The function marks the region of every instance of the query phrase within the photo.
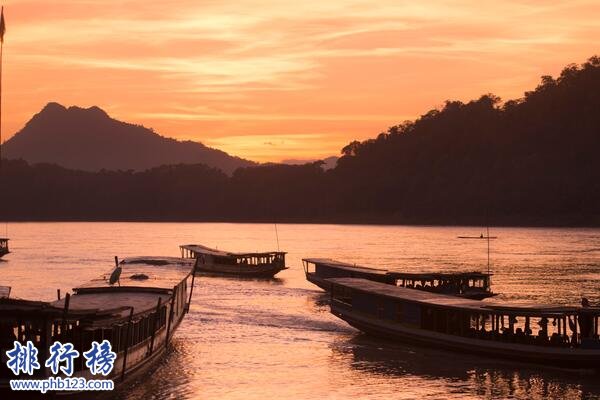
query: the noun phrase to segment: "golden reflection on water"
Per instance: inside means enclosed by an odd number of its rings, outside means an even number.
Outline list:
[[[478,228],[451,228],[313,225],[279,225],[280,247],[288,252],[288,269],[273,280],[244,280],[202,277],[198,280],[191,309],[178,330],[170,353],[151,373],[112,396],[121,399],[245,399],[285,398],[304,399],[326,398],[411,399],[420,398],[443,399],[600,399],[598,376],[407,346],[367,337],[329,314],[326,295],[304,280],[300,257],[331,257],[353,262],[407,271],[462,270],[485,269],[487,258],[483,241],[460,241],[455,236],[479,233]],[[35,224],[10,224],[12,252],[0,265],[4,284],[12,285],[15,297],[53,299],[59,287],[62,292],[111,268],[112,256],[155,255],[178,255],[177,244],[197,242],[221,248],[245,251],[272,249],[276,247],[273,224],[175,224],[83,223]],[[492,243],[493,289],[502,293],[499,300],[554,302],[573,305],[584,294],[595,303],[600,302],[600,230],[501,228],[492,231],[500,238]]]

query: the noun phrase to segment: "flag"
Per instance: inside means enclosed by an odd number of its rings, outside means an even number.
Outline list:
[[[4,15],[3,14],[3,6],[2,9],[0,16],[0,42],[3,43],[5,31],[6,31]]]

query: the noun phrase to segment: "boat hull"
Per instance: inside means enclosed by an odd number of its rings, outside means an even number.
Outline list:
[[[411,344],[494,358],[572,369],[600,369],[600,350],[564,348],[560,348],[500,342],[451,335],[407,326],[403,324],[387,320],[380,319],[354,311],[348,306],[335,300],[331,304],[331,312],[338,317],[357,329],[371,335]]]
[[[319,287],[327,292],[330,292],[332,288],[332,284],[326,279],[322,278],[318,276],[314,273],[306,273],[306,279],[310,282]]]

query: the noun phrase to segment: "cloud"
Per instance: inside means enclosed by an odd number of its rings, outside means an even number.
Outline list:
[[[46,2],[39,0],[14,0],[4,2],[8,28],[5,43],[5,98],[7,132],[14,132],[50,98],[72,104],[102,106],[121,119],[153,126],[163,134],[218,143],[223,137],[233,138],[222,143],[243,156],[280,157],[278,151],[292,151],[295,158],[314,158],[311,152],[321,152],[320,145],[325,141],[330,155],[350,140],[369,137],[404,119],[413,118],[450,98],[466,100],[491,91],[508,100],[535,86],[540,75],[557,73],[566,63],[581,62],[598,50],[600,6],[597,1],[545,2],[530,0],[510,0],[505,2],[445,1],[424,2],[385,0],[375,3],[363,0],[286,2],[270,0],[210,1],[182,0],[151,1],[143,0],[106,1],[92,0],[61,0]],[[285,146],[264,146],[264,142],[280,143],[273,136],[297,131],[320,136],[286,141]],[[255,137],[247,143],[240,137]]]

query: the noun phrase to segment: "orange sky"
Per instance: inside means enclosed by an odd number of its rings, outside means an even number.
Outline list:
[[[413,118],[451,98],[466,101],[491,91],[507,100],[535,87],[543,74],[556,75],[567,63],[580,62],[599,52],[600,30],[600,2],[595,1],[380,1],[170,0],[87,0],[65,1],[18,0],[4,2],[7,30],[4,47],[3,96],[3,139],[12,135],[49,101],[82,106],[99,105],[115,118],[151,127],[164,136],[197,140],[230,153],[259,161],[318,158],[337,154],[350,140],[374,137],[389,126]]]

